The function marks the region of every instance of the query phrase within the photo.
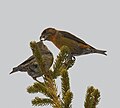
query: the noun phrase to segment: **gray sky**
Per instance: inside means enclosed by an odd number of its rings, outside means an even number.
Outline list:
[[[13,67],[18,65],[31,55],[31,51],[29,46],[29,42],[33,40],[39,40],[39,36],[43,29],[50,27],[54,27],[58,29],[65,30],[69,31],[93,46],[100,49],[107,49],[108,57],[96,54],[84,56],[77,57],[75,64],[69,71],[72,92],[74,93],[73,108],[82,108],[84,104],[85,93],[88,86],[92,85],[99,89],[101,93],[101,99],[98,108],[111,108],[120,107],[119,101],[120,93],[120,85],[119,87],[120,77],[119,58],[120,52],[119,46],[120,34],[120,11],[119,0],[58,0],[18,0],[20,1],[12,0],[0,0],[0,37],[1,35],[0,44],[1,53],[0,60],[1,67],[0,70],[0,89],[0,108],[33,108],[31,101],[34,97],[40,94],[28,94],[25,89],[34,82],[31,77],[24,73],[17,73],[9,76],[9,73]],[[54,54],[56,56],[59,50],[50,42],[44,42]]]

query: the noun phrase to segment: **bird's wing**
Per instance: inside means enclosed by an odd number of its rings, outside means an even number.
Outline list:
[[[34,56],[32,56],[30,57],[22,63],[16,67],[13,68],[12,72],[9,73],[11,74],[15,72],[20,71],[25,72],[23,71],[28,71],[28,67],[33,60],[34,60]]]
[[[82,43],[87,45],[85,42],[72,34],[68,32],[64,31],[59,31],[64,37],[77,41],[78,43]]]
[[[29,58],[19,65],[20,66],[28,64],[34,59],[34,56],[30,56]]]

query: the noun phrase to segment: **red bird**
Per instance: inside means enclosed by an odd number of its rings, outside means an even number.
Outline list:
[[[97,53],[105,55],[107,55],[104,50],[99,50],[86,43],[86,42],[82,40],[70,33],[65,31],[56,30],[55,28],[48,28],[46,29],[41,33],[40,40],[44,41],[47,40],[52,42],[56,47],[60,49],[63,45],[68,46],[71,52],[72,57],[73,56],[76,56],[88,54],[93,53]]]

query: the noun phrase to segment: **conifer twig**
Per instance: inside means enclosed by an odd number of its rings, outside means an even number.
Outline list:
[[[53,74],[53,78],[55,78],[56,79],[59,75],[60,77],[60,71],[61,73],[62,69],[66,69],[67,70],[74,65],[75,60],[69,59],[70,51],[68,47],[66,46],[62,46],[60,49],[60,53],[58,55],[54,65],[53,66],[53,70],[54,70],[52,74]]]
[[[67,70],[65,69],[63,69],[61,73],[61,78],[62,92],[63,97],[64,96],[66,92],[70,89],[69,79]]]
[[[53,103],[51,99],[44,98],[34,97],[36,98],[32,100],[32,104],[35,106],[40,106],[51,105],[51,107]]]
[[[96,89],[92,86],[91,86],[89,87],[88,87],[86,95],[86,98],[84,103],[84,107],[87,108],[96,108],[96,107],[98,104],[100,100],[100,93],[98,89]]]
[[[31,41],[30,44],[30,46],[32,50],[33,54],[35,57],[38,64],[39,70],[42,70],[40,71],[44,74],[45,73],[46,75],[45,66],[42,59],[42,55],[36,42],[37,41]]]
[[[61,74],[61,82],[62,88],[61,86],[62,90],[62,96],[63,104],[64,108],[71,108],[72,106],[71,101],[72,103],[73,95],[71,91],[70,93],[70,86],[68,73],[66,69],[62,69]]]

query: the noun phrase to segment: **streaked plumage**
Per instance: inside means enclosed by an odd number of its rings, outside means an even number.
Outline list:
[[[41,71],[41,74],[38,70],[38,63],[37,63],[35,58],[33,55],[29,57],[29,58],[19,65],[17,67],[13,68],[12,72],[10,74],[20,71],[23,72],[27,72],[28,74],[29,75],[34,79],[36,80],[37,77],[41,77],[43,75]],[[51,66],[53,62],[53,55],[48,48],[44,45],[42,41],[38,42],[37,43],[39,47],[40,52],[41,51],[43,62],[45,63],[45,67],[46,71],[47,72]]]

